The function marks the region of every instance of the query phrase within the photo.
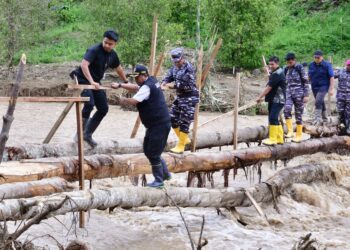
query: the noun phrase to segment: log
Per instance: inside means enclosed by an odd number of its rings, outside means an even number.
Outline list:
[[[96,90],[96,87],[92,85],[88,84],[84,85],[84,84],[75,85],[77,84],[65,84],[65,86],[67,89],[74,90],[82,90],[89,89]],[[99,90],[111,90],[113,89],[109,86],[101,86],[100,85]]]
[[[24,182],[20,182],[5,184],[0,185],[0,199],[11,199],[26,198],[38,196],[46,196],[51,194],[71,191],[75,188],[73,185],[62,178],[54,177],[55,178],[44,179],[37,181]]]
[[[295,183],[304,183],[336,181],[340,172],[344,175],[350,175],[350,161],[337,161],[337,167],[332,167],[328,164],[307,164],[291,168],[286,168],[279,171],[263,183],[254,186],[246,189],[233,187],[222,189],[190,188],[184,188],[170,187],[165,190],[161,190],[141,187],[118,187],[114,188],[79,191],[57,194],[49,196],[21,199],[4,200],[0,204],[0,220],[14,220],[27,219],[41,213],[44,208],[48,206],[53,206],[65,201],[63,206],[57,210],[49,213],[47,217],[50,217],[71,212],[84,211],[91,209],[96,209],[103,210],[113,207],[119,207],[126,208],[147,206],[152,207],[158,206],[160,207],[173,206],[174,202],[178,207],[212,207],[219,208],[246,207],[252,205],[251,199],[247,197],[246,192],[249,192],[255,201],[259,203],[264,202],[270,202],[280,195],[286,192],[291,185]]]
[[[88,97],[18,97],[16,101],[19,102],[64,102],[88,102],[90,98]],[[10,101],[10,97],[0,97],[0,102],[6,102]]]
[[[336,152],[344,148],[349,149],[350,143],[350,137],[346,136],[334,136],[336,137],[307,140],[302,143],[286,143],[282,145],[253,147],[231,151],[186,153],[181,155],[168,153],[162,155],[168,165],[169,171],[176,173],[191,171],[195,172],[214,171],[225,169],[239,168],[256,164],[265,161],[287,160],[297,156],[314,154],[320,152]],[[57,177],[61,177],[69,181],[75,181],[79,179],[78,170],[79,166],[77,157],[64,157],[60,158],[52,158],[28,160],[20,162],[5,162],[0,170],[0,175],[4,177],[0,179],[0,183],[5,183],[29,181],[39,180],[44,178]],[[143,154],[127,154],[125,155],[94,155],[85,157],[84,170],[86,180],[143,174],[147,174],[151,173],[151,168],[147,159]]]
[[[19,69],[17,73],[16,80],[16,81],[11,90],[11,92],[10,97],[5,97],[7,98],[9,103],[8,108],[6,113],[3,117],[3,124],[2,129],[0,135],[0,163],[2,162],[3,156],[5,150],[5,146],[9,137],[9,133],[14,117],[13,115],[15,110],[16,104],[21,83],[23,77],[24,67],[26,63],[26,58],[25,54],[23,54],[20,61],[19,65]]]
[[[79,155],[76,147],[76,143],[72,142],[65,142],[67,143],[39,144],[28,143],[26,144],[17,144],[6,147],[4,157],[4,161],[41,158],[70,156]],[[96,148],[85,148],[84,151],[85,155],[100,154],[118,154],[143,153],[143,139],[138,138],[134,139],[123,139],[106,141],[100,142]],[[230,145],[232,145],[233,138],[232,135],[232,129],[222,131],[211,131],[213,132],[198,131],[196,144],[196,148],[199,149]],[[254,127],[249,127],[238,130],[238,142],[254,142],[259,141],[267,137],[268,133],[268,128],[265,126],[258,126]],[[169,138],[166,151],[175,146],[177,142],[177,138]]]

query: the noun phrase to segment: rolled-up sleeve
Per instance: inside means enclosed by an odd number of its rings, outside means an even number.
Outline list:
[[[143,85],[133,97],[133,99],[138,100],[136,101],[141,102],[145,100],[148,100],[150,95],[150,90],[149,86],[145,85]]]
[[[333,77],[334,77],[334,73],[332,64],[329,63],[328,66],[328,74],[330,78]]]

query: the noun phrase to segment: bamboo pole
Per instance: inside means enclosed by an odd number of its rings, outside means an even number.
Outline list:
[[[201,79],[202,73],[203,53],[203,48],[202,45],[198,53],[197,68],[196,83],[198,91],[199,91],[199,99],[201,95]],[[196,105],[195,114],[193,126],[192,137],[191,152],[195,152],[196,151],[197,137],[198,119],[199,115],[199,111],[200,101]]]
[[[82,114],[82,107],[81,102],[76,102],[76,117],[77,121],[78,141],[78,152],[79,172],[79,190],[83,190],[85,189],[84,180],[85,180],[84,175],[84,158],[83,139],[83,135]],[[81,211],[79,214],[79,225],[80,229],[85,227],[85,216],[84,212]]]
[[[73,106],[74,104],[75,103],[72,102],[68,103],[63,111],[60,115],[59,117],[52,128],[51,129],[46,137],[43,142],[44,144],[48,144],[51,140],[58,129]],[[79,84],[76,76],[74,75],[75,82],[74,86],[79,86]],[[80,95],[80,91],[76,91],[74,94],[74,96],[78,96]],[[91,86],[92,87],[91,85],[87,85],[87,86]]]
[[[157,15],[154,15],[153,22],[152,36],[151,47],[150,62],[149,67],[149,71],[150,75],[156,75],[154,71],[155,58],[156,50],[157,38],[158,24],[158,20]],[[141,120],[139,114],[135,122],[130,138],[135,138],[138,130],[141,124]]]
[[[56,103],[75,102],[84,102],[89,101],[89,97],[18,97],[16,100],[16,102],[52,102]],[[0,102],[8,102],[12,99],[9,97],[0,97]]]
[[[9,133],[11,126],[12,123],[14,119],[14,113],[17,101],[18,101],[18,95],[22,80],[24,71],[24,67],[26,63],[26,57],[23,53],[19,63],[19,67],[16,78],[16,82],[15,83],[12,87],[10,97],[6,98],[9,103],[8,108],[6,113],[3,117],[3,124],[2,129],[0,135],[0,164],[2,161],[6,143],[9,137]]]
[[[202,81],[201,87],[203,88],[205,84],[205,81],[209,73],[211,66],[212,66],[215,59],[221,46],[222,46],[222,42],[223,42],[222,38],[220,38],[217,43],[211,55],[208,63],[204,69],[202,74],[201,83]]]

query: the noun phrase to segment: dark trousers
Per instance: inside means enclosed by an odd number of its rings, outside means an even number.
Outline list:
[[[84,105],[82,112],[82,117],[88,119],[90,118],[91,113],[93,110],[94,106],[96,106],[97,110],[94,115],[93,114],[92,120],[97,122],[101,122],[104,117],[108,112],[109,109],[108,104],[106,93],[104,90],[90,90],[88,89],[83,91],[81,95],[83,97],[90,97],[90,101],[89,102],[85,102]]]
[[[284,104],[270,102],[268,103],[269,123],[271,125],[280,125],[279,118],[280,113],[284,106]]]
[[[162,162],[161,155],[166,145],[171,126],[170,122],[168,123],[160,124],[146,129],[146,133],[144,138],[143,147],[144,153],[150,162],[152,166],[158,165],[163,163]]]
[[[326,107],[325,102],[324,100],[326,95],[328,91],[324,90],[312,89],[313,94],[315,98],[315,109],[319,110],[326,111]]]

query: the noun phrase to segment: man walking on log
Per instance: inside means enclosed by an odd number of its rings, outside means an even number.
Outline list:
[[[337,103],[337,112],[338,110],[340,128],[342,128],[347,135],[350,135],[350,59],[348,59],[345,64],[345,68],[335,73],[335,78],[338,78],[338,85],[336,97]]]
[[[165,161],[160,157],[166,145],[168,137],[171,127],[169,111],[162,91],[160,85],[155,77],[149,76],[147,68],[142,65],[136,65],[133,76],[134,76],[137,84],[112,84],[112,88],[123,88],[131,92],[138,92],[131,98],[120,98],[119,104],[125,104],[134,105],[137,107],[141,121],[146,128],[146,132],[143,144],[144,153],[152,165],[152,172],[155,180],[146,186],[157,188],[161,188],[164,186],[163,181],[172,178],[169,172]]]
[[[292,109],[294,104],[295,110],[295,115],[297,127],[296,134],[292,141],[296,142],[300,142],[302,139],[302,132],[303,128],[302,121],[302,117],[304,109],[304,103],[308,102],[309,91],[308,78],[307,74],[304,69],[303,65],[297,63],[295,53],[288,53],[285,58],[287,63],[284,73],[286,77],[287,86],[286,93],[286,103],[284,109],[284,115],[286,120],[287,130],[286,138],[290,138],[293,137]]]
[[[119,77],[126,83],[128,82],[118,56],[114,49],[119,39],[118,35],[114,30],[109,30],[104,33],[104,37],[102,43],[90,47],[85,54],[80,67],[69,74],[72,78],[76,76],[79,84],[90,84],[95,86],[96,90],[87,89],[82,92],[81,96],[86,97],[90,97],[90,101],[85,103],[82,112],[84,135],[84,139],[90,146],[95,147],[98,143],[91,137],[108,111],[108,102],[105,90],[98,90],[106,70],[109,68],[115,69]],[[95,105],[97,110],[91,119],[90,115]]]
[[[263,141],[263,144],[268,145],[284,144],[284,134],[282,126],[279,120],[279,115],[284,106],[286,102],[286,85],[285,76],[283,70],[279,65],[279,57],[275,56],[270,57],[268,66],[270,70],[269,80],[266,87],[257,99],[258,104],[262,101],[265,96],[265,100],[268,104],[269,128],[269,138]]]
[[[182,48],[176,48],[170,52],[172,61],[174,65],[167,73],[162,84],[163,88],[171,88],[176,89],[176,98],[171,108],[171,123],[174,131],[178,138],[177,146],[169,150],[174,153],[183,153],[186,145],[192,143],[188,135],[189,134],[190,124],[194,121],[195,107],[199,100],[199,92],[196,86],[196,80],[195,71],[193,65],[184,59],[184,52]]]
[[[323,59],[323,55],[322,51],[317,50],[314,54],[314,62],[310,63],[308,72],[311,83],[312,91],[315,98],[315,110],[314,125],[321,125],[327,122],[327,117],[325,101],[324,100],[327,93],[332,96],[334,92],[334,74],[333,69],[331,64]]]

